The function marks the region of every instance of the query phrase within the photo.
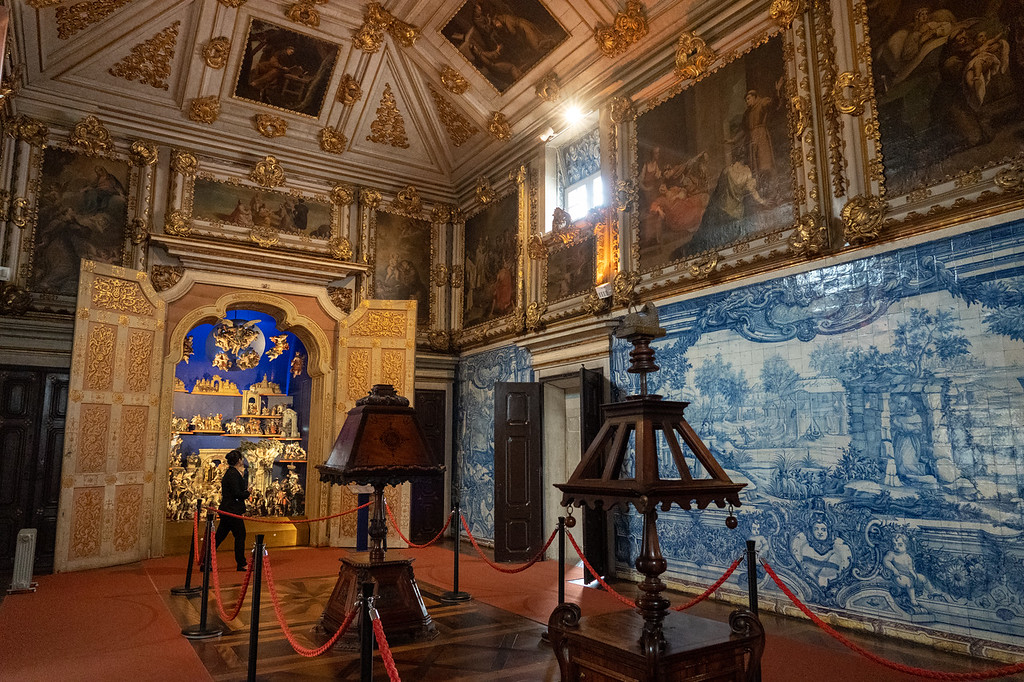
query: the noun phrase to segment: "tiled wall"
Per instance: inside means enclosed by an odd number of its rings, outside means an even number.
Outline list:
[[[1015,643],[1024,633],[1024,223],[1013,223],[661,307],[661,323],[670,334],[654,343],[662,370],[650,378],[651,389],[669,399],[691,401],[685,415],[735,480],[747,481],[736,532],[724,529],[725,511],[667,512],[658,519],[661,546],[670,564],[666,578],[707,586],[742,550],[748,536],[800,598],[820,612],[832,610],[884,631],[893,624],[919,637]],[[528,352],[512,346],[463,358],[458,375],[463,498],[474,533],[493,538],[493,382],[532,379]],[[619,514],[614,522],[616,561],[621,571],[629,571],[641,541],[637,518]],[[612,359],[612,379],[625,394],[636,392],[635,377],[626,373],[628,345],[618,341]],[[762,580],[763,601],[786,600],[773,586]],[[730,582],[738,592],[744,581],[738,576]]]
[[[671,576],[705,585],[717,578],[750,538],[797,595],[817,610],[827,608],[879,625],[898,623],[905,629],[1011,643],[1024,632],[1024,222],[985,230],[663,307],[658,312],[670,335],[654,343],[662,371],[650,378],[654,391],[670,399],[691,401],[685,415],[735,480],[747,481],[737,531],[725,532],[723,511],[671,512],[659,518],[659,533]],[[621,514],[616,520],[616,560],[623,571],[631,566],[639,547],[639,519]],[[616,343],[612,380],[632,394],[626,343]],[[784,600],[778,589],[764,581],[761,588]]]

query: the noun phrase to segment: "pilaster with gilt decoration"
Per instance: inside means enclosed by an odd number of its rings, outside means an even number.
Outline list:
[[[836,110],[843,114],[854,116],[859,116],[864,113],[865,105],[869,97],[866,79],[859,72],[846,71],[838,74],[832,91],[832,103]]]
[[[548,250],[541,235],[535,233],[530,235],[527,245],[527,249],[528,257],[532,260],[546,260],[548,257]]]
[[[450,276],[451,288],[456,289],[461,288],[464,284],[465,277],[463,265],[452,265],[450,272]]]
[[[190,152],[182,150],[176,150],[172,153],[171,160],[171,166],[172,170],[182,175],[189,176],[195,175],[198,169],[198,160],[196,156]]]
[[[843,208],[841,213],[844,229],[844,236],[849,243],[855,245],[868,243],[877,239],[882,229],[886,206],[886,202],[879,197],[870,195],[859,195],[852,198]]]
[[[381,192],[371,189],[365,188],[360,191],[360,203],[368,209],[374,209],[378,208],[382,200]]]

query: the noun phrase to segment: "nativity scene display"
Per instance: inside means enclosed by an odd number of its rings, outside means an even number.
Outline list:
[[[279,329],[273,317],[252,311],[231,311],[227,316],[212,323],[198,325],[186,336],[176,373],[169,467],[168,520],[189,520],[200,500],[205,506],[219,503],[221,477],[226,470],[225,454],[236,447],[242,451],[248,466],[251,494],[247,502],[247,514],[258,516],[301,516],[305,511],[306,449],[309,407],[309,379],[305,372],[306,350],[299,337]]]

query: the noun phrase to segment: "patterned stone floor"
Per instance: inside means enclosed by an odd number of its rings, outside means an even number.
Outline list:
[[[558,680],[556,661],[550,647],[542,643],[543,625],[474,600],[453,605],[442,604],[437,598],[444,590],[419,582],[424,602],[439,632],[436,638],[424,642],[394,643],[390,648],[403,681],[446,682],[481,680],[496,682]],[[333,649],[316,658],[297,657],[279,625],[269,593],[263,589],[256,678],[270,680],[358,680],[360,673],[359,653],[353,650],[355,642],[340,641]],[[280,581],[275,584],[284,617],[296,640],[307,649],[320,646],[325,639],[313,631],[334,585],[334,576]],[[225,624],[224,634],[218,638],[192,642],[198,655],[214,680],[238,680],[246,677],[248,661],[251,599],[248,595],[239,617]],[[166,602],[182,626],[199,622],[199,599],[167,596]],[[374,681],[389,679],[378,651],[374,654]],[[231,609],[239,591],[236,587],[223,589],[224,608]],[[207,622],[220,625],[213,599]]]

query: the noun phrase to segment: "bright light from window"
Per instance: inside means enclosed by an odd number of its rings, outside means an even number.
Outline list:
[[[575,105],[568,105],[565,110],[565,118],[567,125],[572,126],[582,121],[584,115],[581,109]]]
[[[604,203],[603,192],[603,183],[600,175],[598,175],[593,179],[592,186],[592,195],[590,208],[602,205]]]
[[[585,183],[567,192],[566,197],[566,210],[573,219],[577,219],[584,216],[589,209],[588,192],[588,188]]]

